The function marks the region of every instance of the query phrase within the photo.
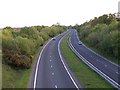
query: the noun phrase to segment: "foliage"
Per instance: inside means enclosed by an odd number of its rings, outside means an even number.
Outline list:
[[[32,63],[33,58],[38,48],[43,45],[45,41],[46,41],[51,37],[53,37],[61,33],[65,30],[63,26],[58,25],[54,25],[50,27],[44,26],[38,26],[24,27],[19,30],[12,29],[11,27],[5,27],[2,31],[2,43],[3,49],[2,47],[3,51],[3,64],[7,64],[12,66],[15,67],[26,68],[30,68],[30,67]]]
[[[81,25],[76,25],[75,27],[77,30],[79,34],[81,40],[86,41],[86,43],[92,47],[97,49],[98,50],[102,52],[104,52],[111,56],[112,57],[116,58],[118,61],[120,58],[120,56],[118,51],[120,48],[120,40],[118,36],[120,33],[119,28],[120,30],[120,22],[115,19],[115,15],[114,14],[110,14],[108,15],[104,15],[97,18],[96,16],[93,20],[91,20],[88,22],[86,22]]]

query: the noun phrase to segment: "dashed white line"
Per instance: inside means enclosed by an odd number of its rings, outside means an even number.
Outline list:
[[[53,67],[51,64],[51,69]]]
[[[55,88],[57,88],[57,85],[55,85]]]
[[[52,40],[52,39],[48,41],[46,45],[45,43],[45,45],[41,51],[41,52],[38,58],[36,67],[34,79],[34,87],[33,85],[34,89],[35,90],[36,88],[36,82],[37,84],[36,80],[37,80],[38,68],[42,54],[45,48]],[[65,31],[63,34],[66,33]],[[60,36],[59,34],[57,37]]]
[[[50,57],[51,57],[51,56],[50,55]]]
[[[36,67],[34,80],[34,90],[35,90],[36,86],[36,82],[37,78],[38,68],[40,61],[41,56],[43,52],[43,51],[45,48],[50,42],[51,40],[52,42],[52,39],[49,41],[48,42],[43,48],[39,56]]]
[[[52,61],[51,59],[50,62]]]
[[[51,74],[54,75],[54,73]]]
[[[104,66],[107,67],[107,65]]]

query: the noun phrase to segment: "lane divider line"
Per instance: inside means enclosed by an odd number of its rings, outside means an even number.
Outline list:
[[[51,64],[51,69],[53,67]]]
[[[36,69],[35,72],[34,81],[34,85],[33,86],[34,90],[35,90],[36,86],[36,82],[37,78],[38,68],[40,61],[41,56],[43,52],[43,51],[47,45],[51,42],[53,38],[51,38],[45,45],[44,47],[43,45],[43,47],[38,58],[37,63]],[[65,31],[64,33],[63,31],[63,34],[67,32],[69,31]],[[62,34],[57,35],[59,36],[55,36],[58,37]]]
[[[54,75],[54,73],[51,74]]]
[[[36,82],[37,78],[38,68],[40,61],[41,56],[43,52],[43,51],[48,44],[52,41],[52,39],[47,42],[47,43],[42,49],[38,58],[36,69],[35,73],[34,82],[34,90],[35,90],[36,86]]]

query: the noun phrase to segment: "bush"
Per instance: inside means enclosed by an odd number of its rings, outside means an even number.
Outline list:
[[[40,35],[44,40],[45,41],[49,39],[49,35],[46,33],[48,32],[42,31],[41,30]]]
[[[92,46],[97,47],[97,45],[98,45],[100,41],[100,37],[99,33],[95,32],[88,35],[88,43]]]
[[[33,26],[31,27],[27,27],[21,28],[21,29],[17,31],[18,30],[13,30],[11,27],[7,27],[2,30],[2,42],[3,40],[2,44],[3,48],[2,47],[3,51],[3,61],[2,63],[11,65],[11,66],[23,68],[30,68],[30,67],[32,63],[32,61],[36,52],[39,48],[39,47],[43,45],[45,41],[46,41],[50,38],[49,36],[53,37],[54,36],[64,31],[64,28],[61,26],[53,26],[49,27],[41,26]]]
[[[10,65],[14,67],[26,68],[30,68],[32,61],[30,58],[24,55],[20,55],[20,53],[10,50],[9,52],[7,49],[6,53],[3,54],[3,58],[5,58],[5,62],[3,59],[3,63],[9,64]]]
[[[32,27],[25,27],[21,29],[20,32],[21,36],[24,37],[28,38],[37,39],[39,35],[39,33],[36,28]]]
[[[116,20],[114,14],[113,15],[111,14],[107,15],[104,15],[89,21],[90,22],[85,22],[85,23],[81,25],[76,25],[75,27],[79,30],[77,30],[81,39],[85,41],[87,42],[85,43],[87,43],[94,48],[95,48],[101,52],[107,53],[109,57],[110,56],[116,58],[116,60],[120,59],[120,56],[118,51],[120,48],[120,41],[119,36],[120,32],[119,30],[120,26],[120,22]]]

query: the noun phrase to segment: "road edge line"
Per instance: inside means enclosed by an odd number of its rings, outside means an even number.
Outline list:
[[[35,76],[34,81],[34,90],[35,90],[36,84],[37,75],[39,63],[40,63],[40,59],[43,52],[43,51],[48,44],[53,40],[51,38],[45,45],[42,49],[39,55],[36,68],[35,74],[34,78]]]
[[[36,82],[37,76],[38,68],[40,61],[41,56],[43,51],[47,45],[51,42],[54,37],[53,38],[50,39],[43,47],[41,51],[37,60],[37,65],[35,69],[36,69],[35,72],[34,78],[33,89],[35,90],[36,86]],[[57,37],[61,35],[62,34],[58,34],[60,35],[54,36]],[[68,32],[66,31],[62,32],[64,33]]]

